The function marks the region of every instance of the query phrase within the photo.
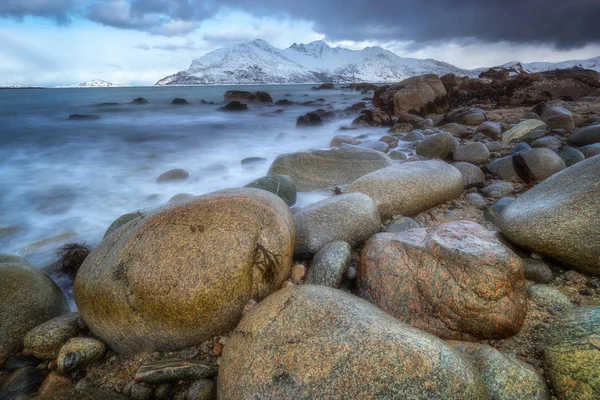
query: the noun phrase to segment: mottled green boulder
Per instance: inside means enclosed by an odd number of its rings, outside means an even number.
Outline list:
[[[221,357],[218,381],[218,399],[424,399],[457,400],[488,399],[483,381],[470,363],[438,338],[400,322],[388,314],[365,301],[339,290],[324,286],[312,285],[301,285],[280,290],[260,303],[244,317],[230,337]]]
[[[481,374],[491,399],[498,400],[550,400],[550,394],[544,379],[536,372],[534,368],[511,355],[502,353],[490,346],[481,343],[461,342],[450,342],[453,347],[468,357]]]
[[[262,189],[270,192],[280,197],[290,206],[294,205],[296,202],[296,187],[294,181],[287,175],[269,175],[253,181],[244,187],[248,187]]]
[[[592,307],[588,308],[578,308],[567,312],[555,320],[551,326],[549,331],[545,353],[547,368],[551,381],[558,396],[562,400],[591,400],[600,398],[600,307]]]
[[[122,226],[136,218],[141,216],[143,215],[139,212],[133,212],[122,215],[118,218],[109,226],[104,235],[104,239],[105,238]]]
[[[24,353],[33,355],[38,358],[50,360],[55,359],[62,346],[70,339],[76,336],[80,333],[85,325],[81,319],[79,313],[69,313],[57,317],[37,326],[26,334],[24,340]]]

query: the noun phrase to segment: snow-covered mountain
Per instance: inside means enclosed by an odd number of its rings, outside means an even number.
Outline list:
[[[576,67],[593,70],[600,72],[600,56],[585,60],[572,60],[554,63],[548,62],[538,62],[524,63],[516,61],[506,63],[499,66],[498,67],[506,69],[513,69],[520,73],[532,73],[555,70],[556,69],[568,69]],[[489,68],[478,68],[471,71],[477,75],[481,72],[489,70]]]
[[[58,86],[58,88],[97,88],[118,87],[124,87],[125,85],[118,83],[113,83],[98,79],[94,79],[96,80],[93,80],[68,86]]]
[[[289,83],[352,82],[396,82],[412,76],[430,73],[441,75],[452,73],[459,75],[473,75],[470,71],[460,69],[450,64],[430,59],[402,58],[380,47],[368,47],[362,50],[356,51],[338,47],[333,48],[322,41],[317,41],[306,44],[294,44],[286,49],[277,49],[259,38],[251,42],[225,47],[209,53],[193,61],[188,69],[162,79],[155,85],[245,84]]]

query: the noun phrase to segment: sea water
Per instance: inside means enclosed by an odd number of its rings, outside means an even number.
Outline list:
[[[199,195],[226,188],[241,187],[266,173],[273,160],[280,154],[306,150],[327,148],[332,137],[339,133],[340,126],[349,125],[359,112],[341,113],[365,95],[349,90],[311,90],[311,85],[278,85],[269,86],[142,87],[118,88],[0,90],[0,253],[20,254],[38,265],[49,261],[54,250],[66,242],[84,242],[94,247],[100,242],[108,226],[122,214],[157,207],[179,193]],[[268,91],[275,101],[285,99],[299,103],[324,99],[311,105],[277,106],[250,102],[246,112],[222,112],[223,94],[228,90]],[[318,127],[296,128],[296,117],[319,108],[337,112],[338,117]],[[184,168],[191,177],[183,182],[157,183],[156,179],[162,173],[175,168]],[[298,206],[305,206],[326,196],[325,192],[299,193]],[[262,157],[268,161],[245,169],[240,162],[246,157]],[[354,135],[383,135],[381,128],[349,132]],[[68,120],[71,114],[99,115],[95,120]],[[171,105],[173,98],[185,98],[190,105]],[[131,104],[136,97],[145,97],[149,104]],[[220,104],[201,104],[201,100]]]

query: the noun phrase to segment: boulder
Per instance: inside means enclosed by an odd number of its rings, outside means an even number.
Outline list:
[[[330,90],[335,89],[335,85],[333,83],[329,82],[321,84],[321,85],[315,89],[319,90]]]
[[[467,162],[456,162],[451,165],[460,171],[466,188],[470,188],[476,186],[480,186],[485,184],[485,177],[483,171],[477,166]]]
[[[82,332],[85,325],[81,319],[79,313],[69,313],[57,317],[37,326],[26,334],[24,338],[24,354],[30,354],[40,359],[44,359],[51,360],[56,358],[62,346],[70,339],[76,336]]]
[[[132,104],[148,104],[148,100],[142,97],[140,97],[131,101]]]
[[[559,311],[573,308],[573,305],[568,297],[555,287],[544,284],[535,284],[528,287],[527,290],[529,297],[537,306],[552,311],[556,310]]]
[[[533,367],[511,355],[502,353],[492,347],[482,343],[460,342],[453,341],[449,343],[469,359],[480,373],[486,386],[491,399],[500,400],[515,400],[519,399],[538,400],[550,400],[550,393],[545,380]]]
[[[239,101],[231,101],[226,105],[217,109],[220,111],[226,111],[233,112],[242,111],[246,111],[249,109],[248,108],[247,104],[242,103]]]
[[[241,166],[245,169],[249,170],[254,169],[259,166],[265,164],[267,161],[267,159],[263,157],[246,157],[240,161]]]
[[[453,199],[461,195],[464,189],[464,182],[460,171],[443,161],[431,160],[405,163],[379,170],[364,176],[351,183],[346,190],[346,193],[360,192],[366,194],[375,201],[382,219],[388,219],[395,215],[412,216],[437,205]]]
[[[393,160],[403,161],[408,160],[408,157],[404,152],[400,151],[390,151],[392,152],[388,153],[388,157]]]
[[[502,134],[502,142],[506,145],[515,142],[530,142],[545,135],[547,130],[546,124],[542,121],[534,119],[529,119],[519,123],[509,130]]]
[[[456,137],[461,137],[461,133],[463,132],[463,129],[459,124],[455,123],[448,123],[439,127],[440,130],[445,131],[451,134]]]
[[[449,100],[443,84],[437,75],[430,74],[408,78],[394,85],[381,87],[375,90],[373,101],[375,106],[385,111],[390,115],[396,115],[407,112],[420,114],[437,113],[442,113],[447,111],[449,107]]]
[[[296,122],[296,126],[299,127],[310,127],[323,125],[323,121],[321,117],[318,113],[313,111],[298,117]]]
[[[534,148],[544,148],[542,147],[551,148],[558,148],[562,146],[562,142],[556,137],[552,136],[545,136],[535,140],[531,143],[531,147]]]
[[[583,307],[571,310],[558,317],[550,326],[544,354],[546,363],[547,371],[558,398],[568,400],[590,400],[600,398],[600,352],[600,347],[598,343],[600,332],[600,307]]]
[[[188,105],[189,103],[186,99],[182,98],[175,98],[172,102],[171,104],[176,105]]]
[[[262,189],[272,193],[278,196],[284,200],[289,207],[295,204],[297,196],[296,191],[296,186],[292,178],[287,175],[267,175],[267,176],[259,178],[246,185],[245,187]]]
[[[172,169],[160,175],[156,180],[157,183],[163,183],[168,182],[181,181],[185,180],[189,178],[189,174],[186,170],[182,169]]]
[[[240,100],[261,102],[266,103],[272,103],[273,99],[268,92],[260,91],[254,92],[234,90],[227,91],[224,95],[224,101]]]
[[[298,211],[294,215],[296,233],[295,256],[302,258],[309,258],[318,252],[326,244],[332,241],[339,240],[346,241],[352,248],[361,244],[373,235],[381,230],[381,220],[375,202],[367,195],[360,193],[349,193],[328,198],[320,201]]]
[[[355,138],[349,135],[336,135],[331,141],[329,147],[337,147],[341,145],[342,144],[348,144],[352,145],[356,144],[356,142]]]
[[[359,147],[366,148],[385,153],[390,148],[389,144],[386,143],[381,141],[367,141],[360,144]]]
[[[229,339],[220,361],[217,398],[222,399],[306,399],[310,398],[345,399],[375,399],[379,398],[406,399],[484,400],[488,398],[483,382],[473,367],[454,350],[437,338],[406,325],[366,302],[342,291],[319,285],[301,285],[280,290],[262,302],[246,315]]]
[[[583,146],[592,144],[596,143],[600,143],[600,124],[596,124],[579,129],[579,130],[567,139],[569,143],[575,146]]]
[[[0,365],[4,364],[8,356],[17,352],[22,348],[25,335],[33,328],[51,319],[69,311],[68,301],[60,289],[45,272],[29,264],[25,260],[20,261],[16,258],[2,257],[6,262],[0,263],[0,311]]]
[[[145,351],[164,351],[181,349],[195,345],[229,331],[239,322],[244,305],[251,299],[258,301],[279,287],[290,272],[294,239],[294,226],[291,211],[282,199],[264,190],[244,188],[220,191],[201,196],[183,203],[172,203],[131,222],[127,230],[118,235],[110,235],[86,259],[75,280],[74,297],[82,317],[92,332],[117,352],[129,354]]]
[[[381,233],[374,236],[364,245],[359,266],[358,283],[360,296],[403,321],[443,338],[461,340],[503,339],[519,332],[527,311],[527,298],[524,286],[523,264],[521,259],[499,241],[493,233],[470,221],[456,221],[431,228],[413,229],[399,234]]]
[[[419,141],[425,139],[425,137],[422,132],[418,131],[415,130],[403,136],[401,140],[409,142],[414,142]]]
[[[550,149],[546,148],[536,148],[534,149],[518,153],[513,156],[516,164],[519,175],[524,182],[539,182],[566,168],[566,165],[560,156]]]
[[[455,162],[465,162],[475,164],[482,164],[488,161],[490,154],[488,149],[483,143],[479,142],[475,142],[473,143],[469,143],[464,146],[460,147],[453,152],[453,158]]]
[[[96,339],[83,337],[70,338],[61,348],[57,356],[56,361],[58,371],[63,373],[75,371],[81,369],[102,358],[106,352],[106,347],[104,343]]]
[[[468,111],[470,112],[460,114],[455,118],[458,123],[470,126],[478,126],[482,124],[482,123],[486,121],[486,117],[485,113],[477,111]]]
[[[103,237],[105,238],[122,226],[126,224],[136,218],[141,216],[143,215],[139,212],[131,212],[133,213],[128,213],[121,216],[114,221],[107,229]]]
[[[496,159],[485,166],[489,171],[493,174],[497,176],[503,180],[508,181],[521,182],[521,178],[520,178],[516,163],[512,155]]]
[[[585,159],[585,156],[578,150],[567,146],[565,146],[554,150],[563,160],[566,166],[569,167]]]
[[[501,125],[497,122],[491,121],[485,121],[479,125],[474,134],[481,133],[490,138],[495,140],[500,138],[502,135],[502,129]]]
[[[387,113],[383,111],[378,109],[372,110],[363,110],[357,118],[353,120],[352,125],[356,125],[365,127],[374,126],[392,126],[393,122],[390,117]]]
[[[540,254],[555,258],[584,272],[595,275],[600,275],[600,241],[589,239],[600,237],[600,226],[597,222],[600,217],[600,175],[596,172],[600,171],[600,157],[596,156],[576,164],[550,177],[520,196],[504,210],[499,221],[499,227],[505,236],[518,245]]]
[[[350,260],[351,252],[351,247],[347,242],[341,241],[333,241],[323,246],[314,257],[306,278],[306,284],[323,285],[339,288],[341,284],[343,276]]]
[[[269,170],[268,175],[281,174],[288,175],[294,180],[298,191],[307,191],[326,188],[337,185],[348,184],[362,176],[377,170],[393,165],[392,160],[381,152],[355,146],[343,145],[339,148],[328,150],[315,150],[281,155],[276,158]]]
[[[501,143],[497,141],[491,141],[493,142],[488,142],[484,143],[484,144],[489,151],[492,152],[499,152],[503,150],[503,147]]]
[[[396,123],[393,127],[388,130],[388,133],[397,134],[402,133],[406,133],[411,132],[414,128],[412,124],[403,122],[398,122],[400,123]]]
[[[432,135],[427,137],[417,145],[417,154],[427,159],[439,159],[444,160],[456,149],[457,145],[455,140],[451,133],[444,132]]]
[[[101,117],[97,115],[81,114],[73,114],[68,117],[69,120],[80,120],[78,121],[85,120],[95,120],[100,118]]]

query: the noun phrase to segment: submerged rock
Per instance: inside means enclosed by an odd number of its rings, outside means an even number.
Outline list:
[[[280,290],[262,302],[246,315],[233,333],[224,349],[220,364],[217,397],[221,399],[285,398],[371,399],[384,398],[412,399],[481,400],[488,399],[487,392],[479,375],[469,363],[441,340],[402,323],[369,303],[339,290],[317,285],[302,285]]]
[[[157,183],[173,182],[177,181],[181,181],[185,180],[189,178],[189,174],[186,170],[177,168],[179,169],[173,169],[166,172],[160,175],[156,180]]]
[[[249,110],[247,104],[242,103],[239,101],[231,101],[226,105],[222,107],[221,107],[217,110],[224,111],[229,111],[233,112],[240,111],[245,111]]]

